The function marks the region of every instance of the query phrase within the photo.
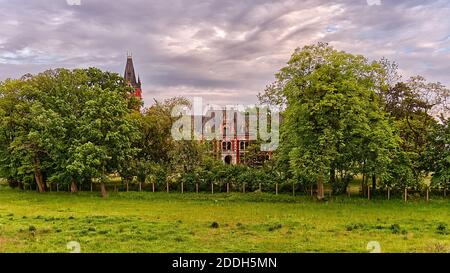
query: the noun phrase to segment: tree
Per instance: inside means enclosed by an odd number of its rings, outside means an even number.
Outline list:
[[[363,57],[337,51],[326,44],[320,44],[297,49],[286,66],[276,75],[277,83],[273,85],[282,88],[282,93],[287,102],[282,127],[282,146],[280,150],[288,154],[289,169],[292,176],[301,181],[316,181],[318,189],[318,199],[324,199],[323,183],[331,182],[338,190],[337,183],[340,177],[351,177],[355,174],[366,171],[375,176],[382,176],[386,174],[386,167],[389,162],[390,152],[397,146],[397,138],[380,106],[380,103],[375,91],[378,87],[383,74],[383,68],[376,63],[371,63]],[[368,162],[372,163],[368,169]]]
[[[0,111],[3,120],[0,131],[2,132],[1,145],[2,152],[11,154],[2,163],[2,172],[8,172],[7,177],[18,177],[32,173],[40,191],[46,191],[46,180],[70,184],[72,191],[77,192],[77,182],[90,177],[97,178],[104,182],[108,174],[118,171],[124,163],[131,159],[136,150],[132,145],[137,133],[135,124],[129,117],[131,110],[129,106],[131,88],[126,85],[121,77],[114,73],[104,72],[94,68],[78,69],[72,71],[64,69],[50,70],[34,76],[28,75],[17,81],[7,81],[1,84]],[[9,171],[3,166],[14,166]]]
[[[432,172],[433,174],[431,186],[435,188],[448,189],[450,185],[450,119],[446,119],[448,120],[443,120],[441,124],[436,125],[433,131],[430,135],[430,140],[431,144],[428,148],[426,153],[425,160],[431,163],[428,171]]]

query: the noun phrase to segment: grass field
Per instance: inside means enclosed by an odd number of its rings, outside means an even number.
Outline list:
[[[355,197],[351,198],[341,197],[322,203],[316,202],[308,197],[277,196],[258,193],[225,195],[197,194],[135,193],[112,193],[108,199],[99,198],[97,194],[85,193],[74,195],[63,193],[36,194],[0,188],[0,252],[69,252],[66,246],[69,241],[80,242],[82,252],[262,252],[368,252],[366,248],[369,241],[379,241],[382,252],[450,252],[450,204],[448,200],[435,199],[430,202],[415,201],[404,204],[401,199],[388,201],[369,201]]]

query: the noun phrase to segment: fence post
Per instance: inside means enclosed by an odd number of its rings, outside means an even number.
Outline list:
[[[171,192],[170,191],[169,184],[170,183],[166,182],[166,185],[167,193]]]
[[[90,186],[90,191],[93,192],[93,183],[91,181]]]
[[[142,182],[139,182],[139,191],[142,192]]]
[[[181,193],[184,194],[184,182],[182,182],[181,185]]]
[[[127,182],[126,185],[126,192],[129,192],[129,182]]]
[[[211,186],[211,193],[214,194],[214,184],[212,181]]]
[[[388,196],[388,200],[390,200],[390,188],[388,188],[387,191]]]
[[[278,183],[276,183],[276,195],[278,195]]]
[[[259,191],[262,192],[262,185],[263,184],[259,183]]]
[[[429,187],[427,187],[426,192],[426,201],[429,202]]]
[[[244,195],[246,192],[246,187],[245,189],[246,184],[244,181],[243,186],[243,191]]]
[[[230,192],[230,185],[231,184],[227,183],[227,194],[231,193]]]
[[[404,198],[405,204],[407,202],[408,196],[408,192],[407,188],[405,188],[404,193]]]
[[[200,184],[196,183],[196,192],[198,195],[199,191],[199,185]]]
[[[56,184],[57,192],[59,192],[59,184],[58,183]],[[30,184],[30,188],[31,190],[31,186]]]
[[[152,186],[152,192],[155,193],[155,184],[153,181]]]
[[[293,182],[292,187],[293,196],[295,196],[295,182],[294,184]]]
[[[370,188],[371,187],[367,186],[367,190],[368,198],[369,202],[371,199],[371,195]]]

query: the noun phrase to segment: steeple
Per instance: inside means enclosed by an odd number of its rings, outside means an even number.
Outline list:
[[[135,89],[134,96],[140,99],[142,99],[142,94],[141,83],[140,76],[136,82],[136,76],[133,61],[131,53],[127,53],[127,61],[124,76],[125,82],[126,82]]]
[[[135,88],[139,87],[137,82],[136,80],[136,76],[133,61],[132,56],[131,54],[127,54],[127,61],[124,76],[125,81]]]

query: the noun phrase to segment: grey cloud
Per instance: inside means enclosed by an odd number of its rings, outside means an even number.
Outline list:
[[[382,0],[381,6],[368,6],[366,0],[283,0],[279,1],[259,0],[153,0],[149,1],[139,0],[82,0],[82,6],[68,6],[65,0],[0,0],[0,80],[10,77],[17,77],[29,72],[35,73],[50,68],[95,66],[123,74],[126,52],[132,50],[137,72],[142,78],[146,103],[152,103],[153,98],[161,99],[177,95],[189,96],[200,95],[212,103],[254,103],[258,92],[273,80],[273,74],[286,63],[295,48],[320,41],[328,42],[339,49],[367,56],[372,59],[387,57],[398,62],[406,76],[422,74],[431,80],[450,84],[447,74],[450,68],[450,4],[447,0],[411,1]]]

